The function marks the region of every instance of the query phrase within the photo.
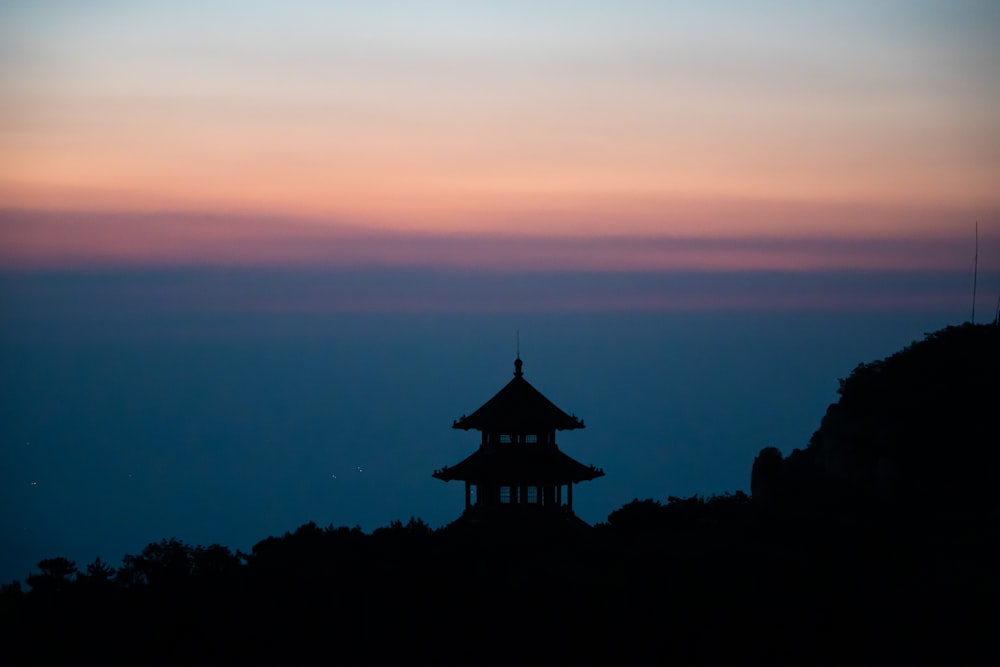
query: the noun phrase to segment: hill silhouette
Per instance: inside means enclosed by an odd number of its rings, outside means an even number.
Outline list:
[[[68,664],[97,659],[110,664],[210,664],[406,662],[442,664],[578,663],[585,664],[986,664],[994,648],[992,609],[1000,589],[993,543],[997,542],[996,502],[988,484],[995,441],[988,439],[997,403],[997,327],[967,326],[946,328],[882,361],[861,365],[841,384],[840,399],[829,411],[807,447],[786,457],[765,449],[753,464],[753,498],[741,493],[704,497],[633,500],[593,527],[530,513],[528,521],[463,521],[435,530],[416,517],[365,533],[357,528],[309,525],[259,542],[246,555],[219,545],[191,546],[172,539],[150,544],[115,568],[99,560],[85,567],[60,557],[43,560],[25,582],[8,584],[0,594],[0,631],[6,664]]]
[[[754,498],[772,505],[808,507],[849,503],[875,504],[894,503],[914,510],[918,507],[962,513],[998,510],[998,499],[993,490],[996,466],[1000,459],[997,412],[1000,401],[1000,326],[967,324],[938,331],[883,360],[861,364],[839,385],[840,400],[830,406],[805,450],[796,450],[785,460],[774,447],[763,450],[753,464],[751,487]]]

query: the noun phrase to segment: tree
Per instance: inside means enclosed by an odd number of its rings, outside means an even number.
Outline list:
[[[68,589],[73,582],[78,571],[74,562],[62,557],[44,559],[37,564],[40,574],[29,574],[26,578],[26,583],[31,587],[33,592],[44,594],[60,593]]]
[[[192,554],[192,566],[194,575],[204,577],[219,577],[231,575],[238,571],[242,564],[242,558],[238,551],[234,554],[229,548],[215,544],[206,547],[200,546],[196,547]]]
[[[78,573],[76,578],[77,584],[89,590],[105,590],[110,588],[112,584],[112,580],[115,574],[115,569],[97,557],[94,562],[86,566],[86,573],[82,572]]]
[[[634,533],[647,531],[659,526],[662,520],[663,508],[660,502],[649,498],[641,500],[637,498],[611,513],[608,518],[608,524],[613,530],[625,533]]]
[[[128,588],[146,585],[155,588],[168,588],[190,577],[193,571],[193,549],[175,538],[148,544],[138,556],[126,555],[123,559],[123,565],[116,574],[116,581]]]

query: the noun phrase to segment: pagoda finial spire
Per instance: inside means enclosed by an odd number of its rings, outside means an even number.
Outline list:
[[[516,330],[516,358],[514,363],[515,367],[514,376],[519,378],[523,376],[522,367],[523,362],[521,361],[519,353],[519,330]]]

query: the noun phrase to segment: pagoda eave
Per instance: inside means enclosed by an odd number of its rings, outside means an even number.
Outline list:
[[[474,483],[517,484],[565,484],[591,480],[605,475],[602,469],[582,464],[555,448],[542,445],[509,445],[497,448],[481,448],[455,466],[435,470],[432,476],[443,481],[459,480]]]
[[[456,420],[451,428],[464,431],[475,430],[502,433],[512,433],[535,434],[551,431],[575,430],[586,428],[583,420],[567,421],[559,424],[543,423],[530,423],[515,421],[505,422],[493,422],[488,425],[472,423],[465,420]]]

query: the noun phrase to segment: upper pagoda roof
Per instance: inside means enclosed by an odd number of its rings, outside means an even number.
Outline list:
[[[522,361],[518,357],[514,363],[515,367],[514,378],[495,395],[472,414],[453,421],[453,428],[466,430],[475,429],[482,431],[512,433],[540,433],[551,430],[570,430],[584,427],[584,422],[573,415],[569,415],[555,405],[525,379],[522,370]]]

